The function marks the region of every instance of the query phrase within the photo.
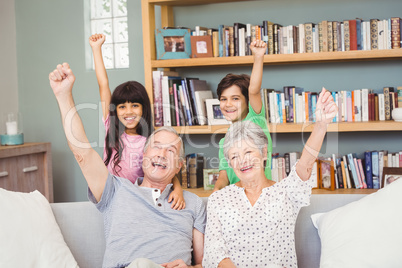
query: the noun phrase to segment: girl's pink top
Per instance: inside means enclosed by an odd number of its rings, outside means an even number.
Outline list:
[[[110,173],[119,177],[125,178],[129,180],[133,183],[137,180],[138,177],[143,177],[144,175],[142,170],[143,154],[143,150],[145,145],[146,139],[144,136],[138,135],[129,135],[124,132],[121,136],[121,139],[124,145],[124,147],[119,165],[121,168],[120,170],[117,166],[117,172],[113,172],[113,163],[114,162],[110,161],[107,167]],[[109,114],[104,122],[106,133],[108,132],[110,125]],[[105,147],[103,156],[106,160],[106,149]],[[112,159],[116,153],[114,149],[111,159]]]

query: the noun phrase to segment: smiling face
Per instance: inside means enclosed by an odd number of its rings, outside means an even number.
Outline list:
[[[247,115],[248,111],[248,107],[247,102],[245,97],[242,93],[240,88],[236,85],[232,85],[224,90],[221,95],[219,101],[220,99],[220,108],[226,120],[234,122],[243,120]]]
[[[267,158],[267,149],[266,145],[261,151],[252,141],[243,139],[234,143],[232,147],[228,150],[228,158],[230,165],[233,169],[235,173],[241,181],[244,180],[248,180],[258,178],[262,176],[265,176],[264,171],[264,162]]]
[[[140,120],[142,116],[143,106],[139,103],[126,102],[121,104],[117,105],[116,110],[117,115],[120,121],[126,128],[125,132],[128,134],[137,134],[136,129]]]
[[[182,165],[180,158],[181,143],[179,137],[173,133],[166,131],[160,131],[151,137],[148,146],[147,146],[143,156],[143,164],[144,178],[152,181],[159,182],[163,182],[170,183],[176,173],[177,174],[179,172]]]

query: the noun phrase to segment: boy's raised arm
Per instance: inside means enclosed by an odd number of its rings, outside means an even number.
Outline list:
[[[95,71],[99,87],[100,98],[102,103],[103,118],[105,119],[109,113],[109,107],[111,99],[111,93],[107,74],[103,59],[101,47],[105,41],[105,36],[102,34],[94,34],[89,38],[89,42],[92,49],[94,60],[95,67]]]
[[[261,112],[262,106],[262,102],[261,95],[260,91],[262,82],[263,70],[264,56],[266,49],[266,43],[261,40],[257,40],[250,43],[250,48],[253,53],[254,61],[251,75],[250,79],[249,92],[249,100],[250,104],[254,111],[258,114]]]
[[[75,81],[75,76],[67,63],[63,63],[63,65],[57,65],[57,68],[49,74],[50,84],[59,105],[63,126],[69,147],[73,153],[92,192],[97,201],[99,201],[102,195],[108,175],[108,171],[99,155],[90,145],[88,140],[81,120],[77,112],[72,95],[72,88]]]

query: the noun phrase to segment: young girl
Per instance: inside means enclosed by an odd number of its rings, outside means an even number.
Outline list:
[[[251,77],[247,75],[241,75],[229,74],[224,77],[218,85],[217,92],[220,102],[220,106],[222,113],[228,121],[234,122],[246,120],[254,122],[262,128],[268,139],[268,150],[265,171],[266,178],[271,179],[271,169],[272,147],[272,143],[265,116],[265,113],[260,92],[262,80],[264,56],[266,48],[266,43],[261,40],[256,40],[250,44],[250,48],[253,52],[254,60]],[[219,176],[213,191],[219,190],[230,184],[234,184],[240,180],[229,166],[224,156],[223,150],[224,138],[220,140],[219,158],[220,162],[219,167]]]
[[[144,177],[142,169],[143,151],[146,139],[151,133],[151,107],[149,98],[143,85],[135,81],[128,81],[116,87],[112,95],[109,86],[108,77],[104,65],[101,48],[105,40],[104,34],[95,34],[90,37],[89,40],[93,53],[95,65],[95,71],[99,86],[99,91],[102,104],[103,117],[106,133],[104,155],[104,162],[110,173],[129,180],[134,183],[138,177]],[[182,189],[180,183],[175,176],[173,183],[174,190],[169,197],[169,202],[173,201],[171,207],[178,210],[185,208],[185,204]]]

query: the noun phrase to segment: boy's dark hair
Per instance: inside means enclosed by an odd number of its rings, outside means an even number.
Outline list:
[[[111,97],[109,117],[110,125],[105,138],[105,144],[106,158],[104,161],[106,167],[112,160],[113,164],[113,170],[117,175],[121,168],[119,164],[121,156],[124,146],[121,137],[125,130],[125,126],[120,121],[117,116],[116,107],[120,104],[128,102],[135,103],[140,103],[142,106],[142,116],[137,126],[136,133],[145,137],[148,137],[152,131],[151,107],[149,98],[145,88],[141,83],[134,81],[128,81],[116,87]],[[114,149],[116,153],[111,160]]]
[[[250,82],[250,76],[246,74],[240,74],[240,75],[229,73],[222,79],[218,85],[217,90],[218,100],[221,96],[224,90],[234,85],[236,85],[241,89],[241,93],[243,94],[246,99],[246,103],[250,102],[249,101],[248,90]]]

